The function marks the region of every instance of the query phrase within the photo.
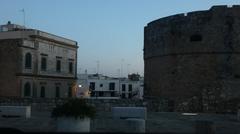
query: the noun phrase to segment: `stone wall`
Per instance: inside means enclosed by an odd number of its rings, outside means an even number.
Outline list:
[[[21,42],[20,40],[1,40],[0,43],[0,77],[1,75],[0,84],[0,96],[20,96],[20,82],[17,78],[15,74],[19,72],[19,65],[21,62],[21,58],[20,60],[19,56],[21,52],[18,46]]]
[[[0,84],[0,96],[2,97],[13,96],[17,97],[24,96],[24,87],[26,83],[30,83],[31,87],[31,91],[30,96],[36,97],[40,97],[40,91],[42,86],[46,89],[45,93],[45,97],[52,98],[56,97],[56,87],[59,86],[59,97],[68,97],[69,88],[72,86],[72,83],[76,82],[76,74],[77,56],[76,58],[77,49],[75,48],[64,46],[59,47],[56,43],[54,46],[53,42],[47,44],[43,44],[37,45],[36,41],[31,40],[13,39],[6,40],[0,40],[0,77],[1,75]],[[32,57],[31,68],[25,68],[25,53],[31,53]],[[47,71],[41,71],[41,57],[44,52],[47,59]],[[56,72],[56,56],[60,56],[62,63],[62,72]],[[69,73],[69,62],[73,63],[72,73]]]
[[[224,98],[238,97],[240,94],[239,85],[240,87],[240,57],[239,59],[240,51],[240,6],[226,7],[228,6],[213,6],[210,10],[193,12],[185,14],[179,14],[159,19],[149,23],[144,29],[144,50],[145,72],[145,87],[144,91],[146,96],[153,96],[170,98],[177,102],[179,97],[181,99],[186,98],[190,98],[195,96],[202,97],[202,91],[206,90],[213,91],[216,89],[221,89],[221,93],[218,95]]]
[[[96,110],[100,112],[111,112],[111,107],[147,107],[147,110],[150,111],[155,112],[164,111],[168,111],[167,106],[166,100],[143,100],[125,99],[86,99],[87,103],[96,107]],[[69,99],[46,99],[48,98],[43,99],[39,98],[0,98],[0,105],[28,105],[32,106],[32,110],[43,111],[50,111],[58,104],[62,104]]]
[[[77,63],[77,59],[76,55],[77,53],[77,49],[74,47],[70,47],[66,45],[62,45],[58,43],[45,40],[37,39],[36,38],[38,46],[37,52],[38,56],[38,61],[41,61],[42,56],[43,57],[47,58],[47,69],[45,70],[41,70],[41,64],[37,64],[38,66],[38,75],[49,75],[53,76],[72,77],[76,77],[75,66]],[[57,59],[61,61],[61,72],[56,72],[56,57],[60,57]],[[69,73],[69,62],[72,62],[73,66],[72,73]]]

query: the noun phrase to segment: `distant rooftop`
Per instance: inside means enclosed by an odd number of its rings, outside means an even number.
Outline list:
[[[6,25],[1,25],[0,28],[0,32],[11,31],[16,31],[26,29],[26,27],[24,26],[19,25],[15,24],[12,24],[9,20]]]
[[[142,81],[143,79],[143,77],[139,77],[138,79],[134,79],[122,77],[113,77],[105,76],[102,74],[96,74],[98,73],[94,74],[88,74],[84,73],[86,74],[78,74],[78,79],[88,79],[86,78],[91,79],[106,80],[115,80],[126,81],[130,81],[128,80],[133,81]]]

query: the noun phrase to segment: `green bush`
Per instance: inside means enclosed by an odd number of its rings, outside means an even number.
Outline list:
[[[56,118],[59,117],[70,117],[81,118],[81,119],[85,117],[93,118],[94,117],[96,112],[95,107],[91,106],[86,103],[84,99],[71,99],[62,105],[57,105],[56,108],[53,109],[52,113],[52,117]]]

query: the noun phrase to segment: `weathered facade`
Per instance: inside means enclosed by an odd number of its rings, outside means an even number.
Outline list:
[[[221,90],[220,97],[239,97],[240,91],[239,89],[240,85],[240,12],[240,6],[234,6],[231,7],[223,6],[214,6],[209,10],[192,12],[185,14],[179,14],[163,18],[150,22],[144,29],[144,51],[145,73],[144,75],[145,79],[145,95],[150,96],[161,97],[174,99],[179,98],[183,99],[195,96],[201,96],[204,91]]]
[[[34,29],[27,29],[21,26],[9,23],[6,25],[1,25],[0,36],[0,69],[1,67],[0,76],[0,96],[28,97],[32,97],[53,98],[58,97],[63,98],[72,96],[72,86],[75,81],[76,83],[77,74],[76,76],[77,68],[77,42],[61,37]]]

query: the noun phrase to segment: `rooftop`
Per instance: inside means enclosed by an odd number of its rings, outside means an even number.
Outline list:
[[[77,46],[77,42],[73,40],[72,40],[62,37],[52,34],[42,31],[35,29],[25,28],[27,27],[19,25],[15,24],[12,24],[9,20],[8,23],[4,25],[0,25],[0,40],[5,39],[13,39],[30,38],[38,38],[48,40],[62,44],[72,45],[73,46]]]

